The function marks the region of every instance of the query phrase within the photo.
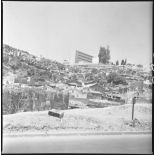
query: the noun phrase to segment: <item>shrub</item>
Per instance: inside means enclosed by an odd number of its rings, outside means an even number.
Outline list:
[[[3,110],[4,114],[8,114],[8,113],[12,114],[17,112],[19,108],[20,106],[21,108],[21,101],[20,103],[21,99],[21,95],[22,96],[21,92],[15,89],[10,89],[12,90],[4,90],[3,93]]]
[[[20,88],[18,89],[7,88],[3,89],[3,114],[11,114],[15,113],[19,111],[33,111],[48,110],[53,108],[66,109],[68,108],[69,100],[69,94],[63,92],[57,91],[47,91],[43,89],[37,88]],[[48,104],[47,102],[48,100]]]
[[[127,83],[124,77],[120,76],[118,73],[112,72],[114,73],[109,74],[107,78],[107,82],[110,83],[112,82],[113,83],[116,85],[120,84],[127,85]]]

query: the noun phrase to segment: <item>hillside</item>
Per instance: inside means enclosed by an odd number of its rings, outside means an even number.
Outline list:
[[[42,82],[47,80],[55,83],[59,82],[64,83],[70,82],[71,83],[78,83],[76,84],[82,85],[82,83],[86,83],[94,82],[101,86],[106,84],[106,88],[110,86],[107,84],[112,82],[115,85],[111,86],[122,84],[123,85],[127,85],[131,87],[135,86],[139,87],[141,81],[148,79],[150,82],[152,77],[151,72],[149,73],[144,72],[142,68],[140,67],[135,67],[133,68],[129,65],[122,66],[114,65],[105,65],[101,64],[93,65],[95,64],[85,65],[76,65],[74,66],[64,65],[58,62],[42,57],[38,57],[33,55],[26,51],[15,48],[5,44],[3,46],[3,75],[5,76],[9,72],[16,74],[18,78],[25,77],[29,77],[33,79],[32,81],[38,81],[38,79],[42,79]],[[103,88],[99,89],[100,92],[103,92]]]
[[[4,44],[3,48],[3,110],[4,114],[10,114],[15,113],[21,111],[35,111],[48,110],[52,108],[64,109],[75,108],[87,108],[87,106],[94,108],[101,108],[112,105],[117,105],[124,104],[131,101],[130,93],[134,95],[139,94],[139,102],[152,103],[152,82],[151,84],[152,77],[151,72],[144,72],[142,67],[133,67],[129,65],[93,64],[88,64],[64,65],[60,63],[46,58],[40,57],[35,56],[26,51],[12,47],[8,45]]]
[[[58,62],[48,59],[41,57],[43,58],[40,58],[29,53],[29,52],[18,49],[5,44],[3,46],[3,74],[4,76],[9,72],[16,74],[20,74],[24,76],[28,76],[36,78],[40,78],[51,79],[56,80],[54,78],[56,75],[58,80],[58,78],[59,72],[65,68],[64,65]]]

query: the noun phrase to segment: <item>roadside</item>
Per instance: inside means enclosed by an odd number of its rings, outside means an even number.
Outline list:
[[[28,135],[67,135],[76,135],[83,134],[88,135],[92,134],[96,135],[113,134],[143,134],[152,132],[152,104],[135,104],[135,112],[134,116],[135,120],[135,126],[134,128],[131,120],[132,104],[126,104],[126,105],[116,106],[103,108],[83,109],[78,109],[64,110],[64,117],[61,122],[61,120],[57,118],[48,115],[48,111],[32,112],[28,112],[20,113],[9,115],[3,115],[3,132],[4,136],[11,135],[9,136]]]
[[[25,133],[27,132],[21,133],[11,133],[7,134],[9,133],[2,135],[5,137],[11,137],[9,138],[14,137],[35,137],[42,136],[40,137],[44,136],[42,137],[51,136],[94,136],[92,135],[96,136],[100,136],[115,135],[152,135],[152,132],[150,131],[140,131],[134,132],[136,131],[128,132],[130,131],[126,132],[116,132],[118,131],[112,132],[106,132],[108,131],[104,132],[102,131],[94,132],[78,131],[79,132],[73,131],[58,131],[60,132],[56,131],[51,131],[53,132],[45,132],[47,133],[39,132],[29,132]]]

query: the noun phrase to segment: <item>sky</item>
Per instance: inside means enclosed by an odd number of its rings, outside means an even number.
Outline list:
[[[118,60],[127,59],[127,62],[130,63],[146,65],[152,62],[152,34],[153,36],[152,27],[152,12],[153,2],[147,2],[141,1],[143,2],[3,2],[3,43],[8,44],[19,49],[25,50],[32,54],[63,62],[63,60],[67,60],[72,63],[75,61],[75,51],[78,50],[84,52],[98,58],[99,50],[101,46],[110,47],[111,61],[115,63]]]

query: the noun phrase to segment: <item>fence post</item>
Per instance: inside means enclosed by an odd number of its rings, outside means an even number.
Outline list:
[[[134,117],[134,106],[136,102],[136,97],[134,96],[132,100],[132,105],[133,103],[132,108],[132,115],[133,127],[135,126]]]

